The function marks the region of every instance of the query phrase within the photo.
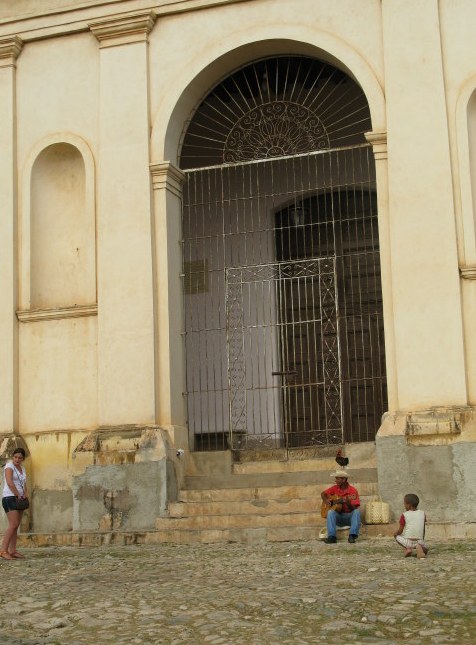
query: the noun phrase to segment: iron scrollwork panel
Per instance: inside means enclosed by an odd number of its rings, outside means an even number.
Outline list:
[[[339,352],[338,307],[336,294],[335,261],[332,257],[300,261],[282,262],[265,265],[231,268],[226,270],[227,351],[229,382],[229,415],[231,442],[232,448],[261,447],[273,448],[290,445],[288,435],[294,433],[294,441],[308,441],[306,445],[333,443],[342,439],[342,425],[341,376]],[[277,293],[283,284],[293,285],[300,289],[312,282],[317,285],[319,297],[315,319],[308,320],[304,314],[300,320],[285,321],[282,316],[259,321],[266,330],[267,338],[272,334],[277,350],[274,365],[269,371],[265,382],[261,377],[256,384],[256,365],[260,358],[256,351],[251,351],[248,335],[253,332],[256,321],[247,320],[246,309],[254,303],[252,294],[261,293],[257,286],[264,282],[275,284]],[[289,359],[283,359],[284,346],[288,343],[285,334],[298,334],[303,324],[317,331],[320,347],[317,351],[322,361],[321,375],[317,381],[300,374],[301,381],[296,384],[287,378],[297,375],[297,371],[289,367]],[[302,399],[324,397],[324,409],[319,411],[323,418],[320,423],[308,419],[305,432],[299,435],[295,431],[303,412],[299,410],[298,393],[303,394]],[[281,391],[282,414],[265,417],[265,428],[256,421],[251,409],[254,400],[258,397],[263,405],[264,398],[276,406],[280,404],[271,391]],[[281,375],[282,381],[277,385],[270,379]],[[279,417],[279,424],[269,427]],[[247,301],[245,308],[244,296],[245,292]]]

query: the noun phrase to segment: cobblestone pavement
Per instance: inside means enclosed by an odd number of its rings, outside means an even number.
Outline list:
[[[259,546],[227,545],[187,545],[131,546],[90,548],[56,547],[24,549],[27,559],[20,561],[0,561],[2,611],[0,621],[0,644],[7,645],[110,643],[217,644],[382,643],[474,643],[476,639],[476,542],[454,542],[432,544],[428,559],[403,558],[403,550],[391,539],[366,539],[352,546],[345,541],[331,546],[321,542],[268,544]]]

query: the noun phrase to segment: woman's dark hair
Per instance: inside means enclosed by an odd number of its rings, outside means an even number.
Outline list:
[[[404,498],[405,502],[414,507],[418,507],[419,501],[419,497],[415,494],[406,494]]]
[[[19,448],[15,448],[12,454],[13,457],[16,454],[21,454],[23,457],[24,458],[26,457],[26,453],[24,449],[20,447]]]

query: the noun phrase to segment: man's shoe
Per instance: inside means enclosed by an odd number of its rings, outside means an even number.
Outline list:
[[[327,544],[334,544],[338,541],[337,540],[335,536],[330,536],[326,538],[325,537],[324,542]]]
[[[357,539],[358,536],[354,534],[350,534],[348,538],[348,542],[351,543],[355,543]]]

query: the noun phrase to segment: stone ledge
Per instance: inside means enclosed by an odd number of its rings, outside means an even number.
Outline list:
[[[382,439],[399,436],[405,437],[408,444],[417,445],[445,445],[463,437],[465,430],[476,423],[476,406],[435,406],[424,410],[388,412],[383,415],[381,425],[377,434],[376,441],[377,448]]]
[[[253,536],[263,542],[319,541],[319,533],[324,524],[318,526],[288,527],[280,527],[257,529],[225,529],[181,530],[177,529],[121,532],[94,532],[90,531],[55,533],[19,533],[18,544],[21,548],[57,546],[87,547],[140,545],[170,543],[203,543],[248,542],[253,540]],[[431,522],[427,524],[426,538],[431,541],[450,541],[476,539],[476,522],[461,523],[441,522]],[[362,525],[361,540],[376,539],[391,539],[398,526],[397,522],[383,525]]]
[[[98,308],[97,304],[92,304],[90,305],[77,305],[69,307],[65,307],[38,309],[20,310],[16,312],[18,320],[21,322],[33,322],[49,320],[56,320],[61,319],[94,316],[98,316]]]
[[[18,537],[18,546],[22,548],[35,547],[53,547],[57,546],[88,547],[140,545],[170,543],[225,543],[230,542],[249,543],[254,541],[253,537],[261,542],[271,542],[320,541],[319,534],[324,524],[317,526],[289,527],[248,527],[242,528],[189,530],[169,529],[128,532],[95,532],[91,531],[56,533],[20,533]],[[396,523],[387,525],[362,525],[361,534],[361,539],[378,539],[391,537],[396,529]]]
[[[409,414],[407,419],[406,434],[411,436],[416,435],[421,436],[426,435],[457,434],[461,434],[461,421],[460,414],[449,412],[432,411],[428,412],[418,412]]]
[[[460,266],[460,273],[462,278],[468,280],[476,280],[476,265],[466,265],[464,266]]]

